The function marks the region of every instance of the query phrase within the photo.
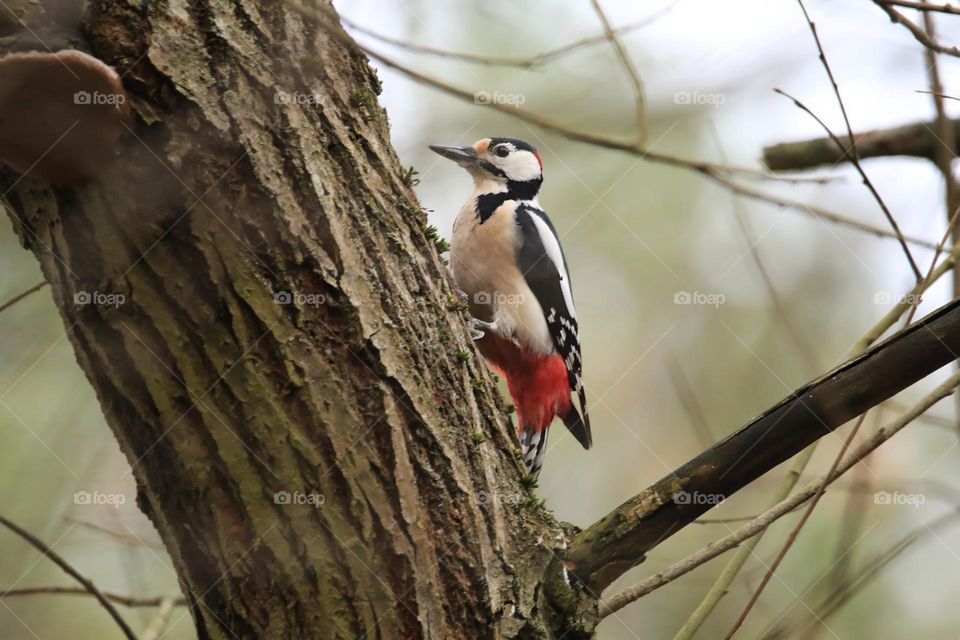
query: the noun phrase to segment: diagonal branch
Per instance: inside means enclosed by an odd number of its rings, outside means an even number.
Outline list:
[[[849,148],[845,147],[839,139],[827,126],[824,122],[805,105],[796,98],[778,88],[775,91],[793,101],[796,106],[811,116],[824,129],[835,144],[843,153],[859,174],[864,184],[878,204],[896,236],[904,252],[917,281],[922,278],[920,271],[903,236],[898,224],[884,201],[863,168],[856,151],[856,146],[853,142],[851,130],[851,144]]]
[[[111,602],[92,582],[81,574],[37,537],[1,515],[0,524],[8,529],[34,547],[82,585],[86,591],[96,598],[121,629],[124,635],[130,640],[136,640],[136,636]]]
[[[614,596],[601,600],[598,606],[600,618],[611,614],[628,604],[685,574],[708,561],[735,547],[763,531],[780,518],[793,511],[816,494],[824,483],[828,484],[841,476],[935,404],[944,398],[954,393],[960,382],[960,372],[956,372],[901,416],[863,441],[839,466],[834,472],[816,479],[739,529],[716,541],[710,543],[698,551],[684,559]]]
[[[885,2],[882,0],[874,0],[875,4],[884,11],[893,22],[904,26],[919,43],[933,51],[957,57],[960,57],[960,51],[957,47],[942,45],[932,38],[920,27],[894,8],[893,3]]]
[[[597,593],[642,560],[645,553],[730,495],[840,426],[956,359],[960,349],[960,298],[948,304],[880,344],[799,389],[741,429],[689,461],[573,538],[567,558],[568,569]]]
[[[14,296],[0,305],[0,312],[3,312],[31,294],[37,291],[47,284],[46,281],[40,281],[24,291]]]

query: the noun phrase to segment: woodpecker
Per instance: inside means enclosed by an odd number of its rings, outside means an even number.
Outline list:
[[[482,139],[467,147],[431,145],[432,150],[467,170],[474,180],[474,190],[454,222],[449,262],[458,288],[465,294],[480,351],[492,367],[505,378],[518,415],[518,435],[525,465],[532,476],[538,475],[543,463],[549,427],[558,416],[585,449],[591,448],[592,440],[583,384],[581,348],[569,274],[557,232],[536,198],[543,180],[541,158],[534,147],[518,138],[495,137]],[[580,411],[572,403],[571,392],[577,393]]]

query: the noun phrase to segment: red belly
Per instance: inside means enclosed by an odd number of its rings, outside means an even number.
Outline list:
[[[542,355],[522,348],[510,341],[488,332],[477,344],[481,352],[495,370],[505,378],[519,417],[518,429],[522,432],[524,428],[532,428],[539,431],[549,426],[555,417],[566,415],[570,407],[570,391],[567,371],[563,360],[558,354]]]

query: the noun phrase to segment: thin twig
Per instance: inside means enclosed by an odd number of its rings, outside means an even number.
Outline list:
[[[808,12],[802,0],[797,0],[808,25],[817,48],[821,63],[829,79],[839,106],[846,128],[850,146],[848,152],[850,160],[860,175],[863,181],[881,208],[889,223],[897,235],[903,250],[918,281],[922,277],[912,256],[895,219],[864,170],[860,162],[856,141],[853,130],[840,91],[826,56],[815,25]],[[825,124],[821,123],[827,133],[836,139]],[[816,118],[810,110],[802,107],[806,111]],[[838,146],[843,150],[843,145],[837,141]],[[801,106],[798,100],[794,99],[795,103]]]
[[[161,604],[154,618],[142,634],[142,640],[160,640],[164,634],[164,629],[168,624],[174,608],[174,604],[173,600],[169,598],[165,598]]]
[[[703,525],[712,524],[728,524],[740,522],[747,522],[757,517],[757,515],[750,515],[752,516],[747,516],[724,518],[700,518],[692,522]]]
[[[957,258],[960,253],[960,246],[952,248],[950,253],[923,281],[914,285],[910,292],[900,298],[897,303],[885,316],[863,335],[853,347],[850,352],[858,352],[865,349],[896,323],[899,318],[913,307],[913,302],[920,299],[923,293],[935,282],[954,267]]]
[[[855,145],[845,149],[842,143],[823,121],[806,106],[796,98],[780,89],[773,90],[793,101],[796,106],[811,116],[825,131],[838,147],[847,157],[849,161],[859,173],[864,183],[878,204],[887,219],[907,258],[910,266],[917,280],[923,278],[915,262],[902,233],[899,226],[871,181],[865,172],[860,162],[855,156]]]
[[[585,38],[526,57],[490,56],[457,52],[421,45],[379,33],[341,16],[340,21],[352,30],[387,44],[415,53],[459,60],[465,62],[496,66],[509,66],[523,68],[532,68],[582,49],[606,42],[608,38],[606,34],[602,34]],[[613,29],[617,36],[630,33],[652,24],[674,9],[678,2],[673,2],[645,18],[631,24]]]
[[[602,24],[607,38],[625,70],[631,82],[635,100],[635,121],[638,134],[637,147],[641,148],[646,138],[645,109],[645,91],[642,79],[636,67],[608,19],[598,0],[591,0],[594,10]]]
[[[742,545],[726,564],[701,601],[674,636],[674,640],[689,640],[694,636],[717,606],[743,567],[753,554],[762,537],[762,532]],[[739,201],[734,198],[734,215],[740,231],[775,309],[798,351],[810,370],[811,375],[820,368],[812,348],[793,324],[768,273],[756,247],[755,241],[744,212],[740,210]],[[775,491],[770,506],[775,505],[788,496],[795,487],[818,445],[815,442],[798,455]],[[721,159],[726,159],[719,142],[719,136],[714,128]]]
[[[93,596],[94,594],[84,588],[72,587],[46,586],[48,587],[35,587],[0,590],[0,598],[6,598],[42,595],[64,595]],[[175,606],[186,606],[186,599],[182,597],[170,597],[166,596],[150,597],[139,597],[129,596],[103,591],[103,596],[112,602],[128,607],[156,607],[161,605],[164,600],[171,599]]]
[[[785,630],[779,633],[774,629],[765,631],[762,637],[780,637],[790,629],[794,629],[791,637],[809,640],[816,629],[872,581],[894,560],[915,543],[928,536],[936,536],[936,530],[956,520],[960,514],[960,508],[945,514],[931,522],[922,524],[900,539],[887,549],[873,556],[853,577],[833,591],[807,616],[807,621],[798,626],[794,624],[777,627]],[[789,608],[778,619],[782,619],[789,611]],[[790,608],[796,605],[796,600]],[[806,593],[809,588],[801,592]]]
[[[787,312],[786,307],[761,256],[748,217],[742,207],[740,199],[733,197],[732,202],[733,214],[740,234],[753,262],[775,311],[787,334],[794,344],[796,352],[804,362],[811,375],[820,370],[820,364],[817,360],[813,346],[805,337],[799,327],[794,324],[791,315]],[[715,139],[721,160],[725,162],[727,157],[724,152],[719,133],[711,120],[711,130]]]
[[[960,57],[960,50],[956,47],[942,45],[929,37],[925,31],[894,8],[891,3],[884,2],[883,0],[873,0],[876,5],[888,15],[892,22],[900,24],[906,28],[916,40],[924,46],[936,52],[958,57]]]
[[[46,283],[46,281],[40,281],[26,290],[16,295],[7,301],[0,305],[0,313],[11,307],[18,302],[26,297],[42,288]]]
[[[828,592],[836,589],[847,583],[850,570],[854,563],[854,555],[857,543],[863,533],[869,508],[868,492],[874,491],[871,472],[864,464],[855,468],[852,473],[851,486],[841,511],[841,522],[831,563],[826,572],[824,584]],[[874,420],[880,424],[883,404],[879,406],[874,414]]]
[[[111,602],[92,582],[81,574],[37,537],[17,525],[3,516],[0,516],[0,523],[34,547],[56,564],[65,572],[76,580],[92,595],[96,598],[114,620],[129,640],[136,640],[136,636]]]
[[[949,239],[957,235],[957,224],[960,219],[960,205],[950,216],[945,230],[935,249],[927,275],[925,277],[925,281],[929,281],[933,276],[935,270],[934,266],[939,256],[943,251],[946,244]],[[922,295],[917,295],[908,301],[911,306],[904,322],[904,326],[909,325],[922,300]],[[959,244],[955,242],[950,255],[956,256]]]
[[[742,611],[723,640],[730,640],[742,625],[787,553],[794,543],[803,527],[809,519],[840,464],[842,459],[858,433],[867,415],[866,412],[859,417],[832,464],[829,470],[800,519],[788,536],[774,560],[770,565]],[[957,382],[960,383],[960,375]]]
[[[897,6],[925,12],[936,12],[954,15],[960,15],[960,8],[946,4],[935,4],[924,2],[918,2],[910,0],[875,0],[876,4]]]
[[[734,181],[719,173],[703,172],[707,177],[734,192],[752,199],[807,214],[837,224],[881,237],[899,240],[898,236],[892,231],[837,214],[816,206],[772,195]],[[916,246],[935,250],[937,243],[912,236],[902,236],[906,241]]]
[[[954,245],[960,244],[960,227],[955,226],[956,213],[960,208],[960,190],[953,174],[952,163],[956,156],[955,132],[953,123],[946,112],[943,95],[944,88],[941,80],[937,53],[926,47],[924,51],[936,115],[937,136],[941,144],[934,147],[935,163],[944,179],[944,193],[949,232]],[[923,13],[924,30],[935,40],[936,30],[933,14]],[[960,295],[960,268],[954,268],[952,288],[954,298]],[[955,398],[957,416],[960,415],[960,397]]]
[[[818,478],[731,534],[710,543],[698,551],[662,571],[615,595],[601,600],[598,605],[599,615],[601,619],[615,612],[630,603],[686,574],[701,565],[744,542],[767,528],[780,518],[791,512],[814,496],[826,482],[828,484],[841,476],[920,415],[940,400],[952,394],[960,383],[960,372],[956,372],[904,414],[865,440],[829,475]]]
[[[131,536],[84,520],[73,518],[68,519],[86,528],[112,538],[126,544],[142,547],[146,547],[161,550],[165,548],[162,544],[145,541],[136,536]]]
[[[710,429],[705,413],[684,372],[681,364],[671,352],[664,360],[664,367],[673,388],[687,416],[689,421],[701,444],[705,448],[711,446],[715,441]]]

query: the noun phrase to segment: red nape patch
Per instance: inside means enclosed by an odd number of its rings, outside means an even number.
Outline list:
[[[570,407],[570,391],[566,367],[562,358],[557,353],[546,356],[533,353],[491,333],[487,333],[478,343],[481,352],[495,370],[505,378],[519,418],[518,428],[531,427],[538,431],[550,425],[555,417],[565,415]]]
[[[541,158],[537,150],[533,148],[533,151],[532,151],[540,166],[541,173],[542,173],[543,167]]]

